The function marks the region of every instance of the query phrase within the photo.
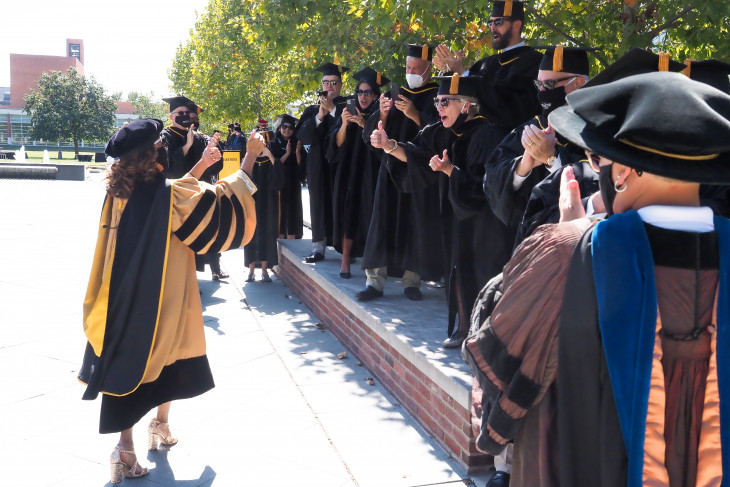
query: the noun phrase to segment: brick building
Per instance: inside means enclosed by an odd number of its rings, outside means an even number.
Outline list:
[[[0,144],[26,144],[33,143],[28,136],[30,120],[30,116],[24,112],[24,97],[30,90],[35,88],[42,74],[51,71],[66,71],[73,66],[79,74],[84,75],[84,45],[82,39],[66,39],[65,56],[14,54],[10,54],[10,87],[0,87]],[[129,102],[117,102],[118,110],[116,117],[118,126],[129,120],[139,118],[134,113],[134,109]]]

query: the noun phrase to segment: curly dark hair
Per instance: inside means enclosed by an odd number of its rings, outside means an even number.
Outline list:
[[[138,151],[123,156],[108,169],[105,177],[107,194],[111,196],[123,199],[129,198],[138,182],[153,182],[159,173],[156,160],[156,151],[153,145]]]

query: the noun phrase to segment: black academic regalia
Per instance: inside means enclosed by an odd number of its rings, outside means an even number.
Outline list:
[[[338,252],[342,252],[343,238],[352,239],[351,257],[362,257],[373,211],[374,196],[380,163],[380,155],[365,143],[362,136],[363,128],[353,122],[348,125],[344,142],[339,148],[336,144],[336,135],[342,125],[342,118],[338,117],[330,133],[327,158],[334,171],[333,214],[333,246]],[[360,112],[367,121],[376,102]]]
[[[305,173],[306,163],[306,152],[302,149],[302,161],[297,163],[296,153],[297,139],[292,136],[289,157],[282,163],[283,180],[280,195],[281,213],[279,235],[293,235],[297,238],[302,238],[303,232],[303,213],[301,193],[301,187],[306,177]],[[275,158],[280,159],[286,152],[287,143],[278,132],[270,146],[270,150]]]
[[[167,151],[169,168],[163,174],[170,179],[177,179],[182,177],[190,171],[200,160],[208,144],[206,136],[194,131],[193,142],[186,155],[182,150],[187,140],[187,131],[179,128],[170,126],[162,130],[162,135],[167,139],[168,145]],[[209,166],[198,180],[213,184],[217,181],[218,173],[224,168],[222,159]],[[202,272],[210,258],[218,259],[217,256],[208,257],[202,254],[195,254],[196,271]],[[213,265],[219,267],[217,259]]]
[[[541,107],[537,100],[537,93],[533,82],[537,77],[539,65],[543,55],[528,46],[521,46],[501,52],[478,61],[469,69],[469,74],[481,76],[485,79],[479,86],[479,97],[482,102],[481,113],[493,123],[503,129],[510,130],[542,111]]]
[[[558,201],[562,169],[569,164],[573,166],[582,194],[586,199],[598,190],[597,175],[586,163],[584,150],[559,138],[555,147],[562,167],[551,172],[544,164],[533,168],[517,190],[513,190],[513,180],[516,169],[524,153],[521,138],[524,128],[530,124],[544,130],[548,127],[547,117],[541,114],[516,127],[504,138],[485,163],[485,174],[483,182],[483,189],[496,216],[505,224],[511,227],[518,227],[515,248],[540,224],[559,222],[559,212]]]
[[[282,165],[276,157],[274,166],[267,157],[262,155],[256,158],[252,171],[251,178],[258,188],[257,192],[253,195],[256,207],[256,216],[257,220],[256,229],[252,239],[244,248],[244,262],[246,266],[256,262],[267,261],[270,268],[278,263],[277,242],[279,227],[279,216],[280,212],[279,197],[279,192],[282,185]]]
[[[383,152],[375,192],[374,205],[361,268],[368,269],[387,267],[389,276],[401,277],[405,270],[415,272],[424,280],[438,280],[443,277],[441,231],[435,228],[439,207],[438,188],[437,184],[412,192],[400,191],[396,182],[399,173],[406,173],[405,163],[386,157]],[[389,136],[398,141],[408,142],[425,126],[438,120],[438,113],[432,103],[438,89],[437,83],[430,83],[413,90],[402,87],[401,93],[413,102],[419,113],[420,126],[407,117],[399,110],[392,108],[385,121],[384,127]],[[370,145],[370,135],[377,127],[380,115],[378,109],[368,118],[362,135],[366,144]],[[391,173],[396,173],[395,180]]]
[[[444,128],[440,121],[425,127],[410,143],[402,144],[407,154],[407,183],[414,189],[426,187],[436,182],[439,186],[440,217],[443,228],[444,267],[447,280],[447,296],[449,308],[448,336],[452,335],[459,300],[467,320],[480,289],[486,284],[489,279],[499,273],[511,254],[514,232],[497,219],[487,203],[481,186],[484,173],[483,162],[506,134],[482,116],[462,124],[456,131]],[[431,157],[442,154],[446,148],[450,161],[455,167],[450,178],[441,172],[433,172],[428,165]]]
[[[331,245],[333,240],[332,226],[333,186],[333,174],[332,169],[326,159],[326,152],[328,144],[328,136],[335,121],[341,114],[346,102],[345,97],[339,97],[334,100],[336,109],[334,117],[328,114],[318,126],[315,121],[319,110],[319,105],[309,106],[302,114],[295,134],[303,144],[309,146],[306,163],[306,171],[310,205],[310,216],[312,232],[312,241],[316,242],[324,240]]]

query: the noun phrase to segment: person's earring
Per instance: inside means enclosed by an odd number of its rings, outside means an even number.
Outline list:
[[[614,184],[614,190],[618,193],[620,193],[625,192],[628,186],[626,182],[624,182],[621,186],[619,183],[619,179],[617,176],[617,180]]]

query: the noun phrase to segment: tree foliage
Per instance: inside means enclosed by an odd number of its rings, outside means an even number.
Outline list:
[[[114,130],[116,106],[111,97],[107,96],[103,87],[92,78],[87,79],[77,73],[76,68],[70,67],[67,72],[55,71],[44,73],[38,81],[37,88],[25,95],[25,110],[30,116],[30,134],[33,138],[49,140],[60,138],[73,140],[76,155],[78,156],[79,140],[107,140]]]
[[[127,101],[133,105],[140,118],[153,118],[162,120],[166,120],[168,116],[168,105],[160,100],[153,92],[147,93],[130,92],[127,96]]]
[[[322,63],[334,61],[356,69],[369,65],[402,84],[406,42],[444,44],[456,49],[463,49],[469,63],[492,53],[490,32],[486,25],[492,6],[491,0],[343,0],[339,2],[323,2],[316,0],[211,0],[208,9],[191,33],[191,39],[180,48],[172,70],[173,84],[178,90],[212,107],[210,116],[222,119],[247,118],[255,114],[277,113],[307,90],[316,90],[319,75],[312,70]],[[722,0],[532,0],[527,3],[524,36],[530,44],[559,44],[598,47],[594,62],[594,73],[634,46],[666,52],[675,60],[715,58],[730,61],[730,2]]]

